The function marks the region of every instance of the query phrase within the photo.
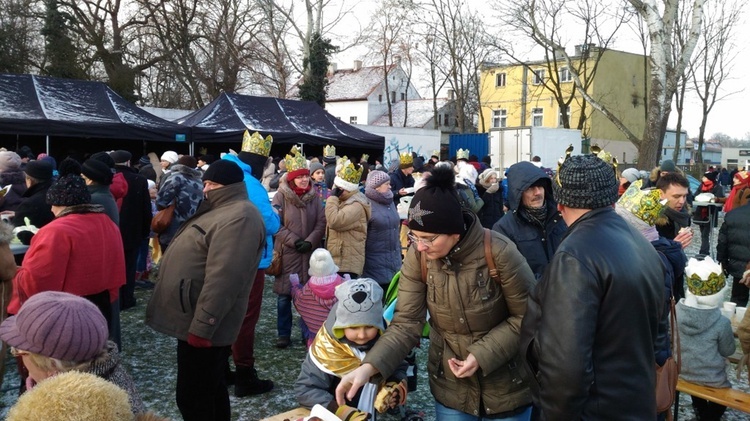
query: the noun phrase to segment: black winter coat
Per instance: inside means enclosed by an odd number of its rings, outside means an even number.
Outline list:
[[[670,293],[674,293],[676,301],[680,301],[678,297],[684,297],[684,289],[680,295],[678,289],[683,288],[684,280],[684,269],[687,263],[687,259],[682,249],[681,244],[663,237],[661,237],[657,240],[650,243],[659,252],[666,269],[664,280],[664,304],[663,313],[659,323],[659,330],[656,342],[655,356],[657,364],[662,365],[671,354],[669,328],[670,297]]]
[[[750,259],[750,218],[750,204],[734,209],[726,214],[724,221],[719,231],[717,247],[717,260],[721,263],[724,270],[736,279],[741,279],[746,266]]]
[[[498,190],[493,193],[489,193],[479,182],[475,186],[479,195],[484,203],[483,206],[477,214],[481,223],[484,228],[490,229],[504,216],[503,205],[503,192],[502,185],[499,186]]]
[[[33,185],[23,195],[24,199],[15,211],[13,222],[15,227],[25,225],[24,218],[29,218],[31,224],[39,228],[43,227],[54,219],[54,215],[51,210],[51,206],[47,203],[46,198],[47,191],[51,185],[53,181],[47,181]]]
[[[609,206],[587,212],[571,225],[542,278],[531,292],[521,330],[521,354],[532,377],[532,395],[543,420],[653,420],[656,413],[654,355],[658,326],[664,304],[664,269],[659,255],[641,233],[634,229]]]
[[[144,239],[148,238],[150,232],[150,228],[152,217],[152,211],[147,179],[135,170],[127,166],[115,165],[116,172],[122,173],[128,185],[127,193],[123,199],[122,206],[119,213],[119,225],[125,251],[126,250],[131,250],[140,246]]]
[[[541,277],[566,232],[567,226],[558,211],[552,194],[551,181],[545,172],[529,162],[521,162],[510,167],[507,174],[509,210],[492,228],[506,236],[515,243],[520,252],[526,259],[537,280]],[[521,205],[523,192],[540,179],[545,180],[545,203],[547,207],[547,218],[543,227],[528,219],[524,212],[520,209]]]

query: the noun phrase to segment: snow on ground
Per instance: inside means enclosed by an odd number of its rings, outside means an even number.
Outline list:
[[[137,290],[138,304],[134,309],[122,313],[123,359],[128,370],[134,379],[147,407],[158,414],[177,420],[181,419],[174,400],[174,390],[176,378],[176,340],[155,332],[144,324],[145,304],[150,296],[150,291]],[[280,351],[274,347],[276,336],[275,296],[271,291],[272,278],[268,277],[266,281],[262,311],[256,334],[256,366],[262,378],[272,379],[275,384],[274,390],[264,395],[242,398],[231,397],[232,419],[246,421],[257,420],[298,407],[293,392],[293,385],[305,354],[305,348],[296,327],[293,332],[293,346]],[[408,397],[408,408],[425,412],[425,420],[434,420],[433,402],[427,381],[425,366],[428,341],[424,339],[418,354],[419,372],[419,390]],[[8,409],[15,402],[18,378],[13,364],[7,369],[3,385],[4,391],[0,397],[0,417],[5,417]],[[694,419],[689,396],[682,393],[680,400],[680,420]],[[750,392],[746,373],[739,382],[735,377],[734,365],[730,365],[727,370],[731,382],[739,389]],[[748,414],[729,409],[722,419],[728,421],[748,420]],[[688,258],[695,255],[699,248],[699,228],[694,226],[696,242],[687,249]],[[384,421],[399,419],[393,416],[379,416]]]

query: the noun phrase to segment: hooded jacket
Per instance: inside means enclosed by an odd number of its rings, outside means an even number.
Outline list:
[[[727,380],[725,358],[731,355],[735,352],[736,347],[730,321],[722,315],[718,308],[702,306],[697,308],[686,305],[684,298],[676,305],[677,322],[680,335],[682,364],[680,377],[687,381],[712,387],[722,388],[731,387],[731,383]]]
[[[553,198],[551,181],[546,173],[541,169],[529,162],[520,162],[510,167],[507,171],[509,211],[493,226],[493,230],[500,232],[516,244],[520,252],[526,259],[536,278],[539,279],[547,266],[559,245],[567,229],[565,222],[557,210],[557,205]],[[547,211],[546,220],[542,226],[529,219],[525,212],[521,209],[523,192],[539,180],[544,180],[545,204]]]
[[[477,217],[465,210],[463,216],[468,230],[446,257],[438,260],[426,260],[426,281],[422,280],[421,253],[413,245],[407,250],[398,287],[398,299],[394,316],[390,326],[362,362],[372,364],[382,375],[388,376],[419,341],[427,312],[430,314],[430,341],[427,366],[431,391],[438,402],[447,407],[478,416],[501,414],[529,404],[531,399],[528,387],[528,377],[520,365],[519,336],[520,325],[526,311],[527,293],[534,283],[533,274],[513,243],[504,236],[493,232],[491,236],[491,249],[495,264],[500,276],[500,284],[490,278],[484,247],[484,230]],[[466,359],[469,353],[475,357],[480,367],[474,375],[465,379],[456,378],[447,363],[451,358]]]
[[[162,258],[159,271],[159,278],[146,311],[146,323],[155,330],[186,342],[189,333],[210,340],[213,346],[225,346],[233,344],[239,332],[248,304],[248,299],[265,243],[265,229],[259,222],[261,216],[256,207],[248,200],[245,183],[235,183],[209,192],[196,213],[181,226]]]
[[[327,226],[326,247],[331,254],[340,271],[362,275],[365,262],[365,253],[368,222],[371,216],[371,209],[369,201],[362,192],[356,191],[342,202],[340,197],[330,196],[327,201],[325,211]]]
[[[176,204],[174,214],[171,226],[164,232],[159,235],[159,240],[162,245],[169,244],[175,234],[182,224],[196,212],[200,203],[203,199],[203,188],[200,172],[196,170],[183,165],[172,165],[168,173],[163,176],[160,182],[156,202],[158,208],[162,209],[166,208],[176,200]]]
[[[564,420],[652,420],[656,415],[654,354],[659,322],[664,306],[664,270],[659,255],[641,233],[633,228],[609,206],[588,211],[571,225],[542,278],[531,293],[521,332],[521,350],[527,368],[533,377],[534,404],[540,409],[541,419]]]
[[[236,156],[231,154],[226,154],[222,159],[234,162],[242,169],[244,176],[244,180],[250,201],[254,204],[262,216],[266,231],[266,243],[264,251],[259,264],[259,269],[266,269],[271,263],[274,248],[273,237],[278,231],[280,227],[280,219],[278,214],[272,207],[266,190],[263,186],[252,174],[252,168]]]

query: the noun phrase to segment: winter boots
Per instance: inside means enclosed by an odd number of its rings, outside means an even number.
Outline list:
[[[235,397],[242,397],[261,394],[268,392],[273,389],[274,385],[272,381],[259,379],[256,371],[254,368],[244,367],[236,367],[235,378]]]

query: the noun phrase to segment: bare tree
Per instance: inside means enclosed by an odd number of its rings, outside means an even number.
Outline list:
[[[252,64],[248,69],[251,81],[263,94],[282,98],[286,98],[290,86],[293,69],[293,55],[290,51],[290,46],[285,42],[291,26],[288,17],[278,11],[273,0],[256,0],[256,6],[261,14],[261,20],[256,33],[257,44],[252,57]]]
[[[697,162],[702,163],[702,151],[707,121],[710,113],[716,103],[737,92],[722,93],[721,87],[729,78],[729,74],[733,64],[739,53],[738,45],[735,40],[737,26],[741,23],[742,9],[747,5],[744,0],[711,3],[705,7],[705,18],[702,25],[701,38],[696,49],[696,56],[689,66],[689,78],[701,102],[702,110],[698,137]]]
[[[34,0],[0,0],[0,73],[27,73],[34,69],[39,69],[43,67],[43,44],[39,42],[38,35],[41,29],[41,22],[35,17],[39,12],[35,10],[38,3]]]

